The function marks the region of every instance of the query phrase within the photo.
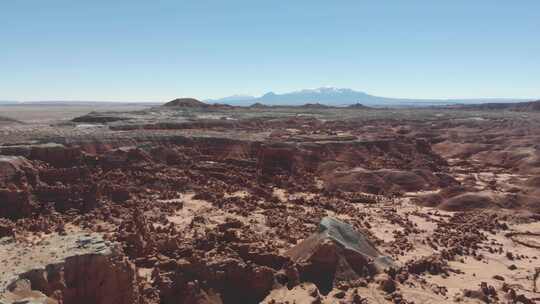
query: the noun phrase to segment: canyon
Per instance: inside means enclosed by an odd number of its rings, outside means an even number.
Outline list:
[[[141,303],[235,304],[247,303],[538,303],[540,293],[540,112],[495,108],[428,108],[378,109],[361,106],[336,108],[313,105],[293,107],[202,105],[193,99],[177,99],[170,105],[121,110],[117,109],[80,113],[70,108],[70,115],[44,119],[38,116],[5,118],[0,125],[0,303]]]

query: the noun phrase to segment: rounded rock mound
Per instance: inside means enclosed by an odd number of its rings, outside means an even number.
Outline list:
[[[198,100],[194,98],[178,98],[164,104],[163,106],[166,107],[190,107],[195,108],[208,107],[208,104],[205,103]]]
[[[445,201],[441,204],[439,206],[440,209],[448,211],[465,211],[475,209],[479,209],[492,208],[497,206],[493,199],[489,196],[484,194],[467,192],[453,197]]]

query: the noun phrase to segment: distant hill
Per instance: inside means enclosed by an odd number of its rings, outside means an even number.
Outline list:
[[[318,103],[307,103],[299,107],[306,108],[317,109],[321,109],[330,107],[330,106]]]
[[[450,106],[447,108],[458,109],[484,110],[507,110],[512,111],[527,112],[540,111],[540,100],[535,101],[527,102],[503,103],[489,103],[466,105],[456,105]]]
[[[266,108],[270,107],[261,103],[255,103],[253,104],[252,104],[248,107],[255,108]]]
[[[194,98],[178,98],[164,104],[163,106],[166,107],[188,107],[197,108],[208,107],[209,105]]]
[[[223,103],[218,103],[208,104],[194,98],[178,98],[173,100],[162,105],[162,107],[171,108],[193,108],[216,109],[233,109],[234,107],[230,105]]]
[[[284,105],[299,106],[307,104],[322,104],[332,106],[347,106],[356,104],[360,104],[368,106],[377,106],[381,107],[390,106],[394,107],[397,106],[417,107],[422,106],[440,106],[456,104],[502,103],[501,102],[509,103],[526,100],[512,99],[491,99],[487,98],[471,99],[419,99],[393,98],[376,96],[346,88],[335,88],[325,87],[323,88],[301,90],[287,93],[279,94],[272,92],[267,93],[259,97],[242,96],[238,98],[234,96],[226,97],[222,99],[215,99],[207,100],[208,103],[225,103],[233,105],[246,106],[254,104],[273,105]]]
[[[8,117],[0,116],[0,125],[18,124],[22,123],[21,122],[14,119]]]
[[[368,109],[370,108],[362,104],[358,103],[354,104],[352,104],[348,106],[348,108],[359,109]]]

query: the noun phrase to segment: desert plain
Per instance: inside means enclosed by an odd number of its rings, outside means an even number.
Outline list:
[[[293,107],[207,105],[193,99],[177,99],[164,105],[68,106],[0,106],[0,303],[128,304],[187,303],[207,304],[266,303],[539,303],[540,295],[540,102],[508,107],[495,106],[388,108],[373,108],[361,106],[331,107],[315,104]]]

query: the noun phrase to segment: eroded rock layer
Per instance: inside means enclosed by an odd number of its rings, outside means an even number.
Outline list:
[[[401,118],[389,117],[382,109],[330,109],[314,106],[310,117],[290,115],[283,117],[263,116],[259,111],[278,111],[254,106],[246,119],[230,118],[232,109],[211,108],[173,120],[150,120],[151,113],[89,114],[80,122],[100,124],[81,132],[78,125],[48,126],[34,139],[23,131],[2,131],[10,136],[0,147],[0,267],[3,295],[0,301],[11,303],[27,298],[38,303],[289,303],[370,303],[516,302],[537,301],[539,216],[537,120],[524,121],[516,117],[464,117],[431,116],[418,118],[407,112]],[[370,119],[336,119],[333,110],[345,115],[369,110]],[[173,117],[187,107],[153,111],[164,117]]]

